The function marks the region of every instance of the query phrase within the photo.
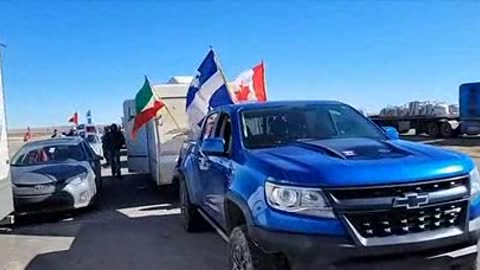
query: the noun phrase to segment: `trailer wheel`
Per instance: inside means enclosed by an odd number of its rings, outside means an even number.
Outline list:
[[[414,135],[418,136],[423,134],[426,133],[425,128],[422,126],[418,126],[414,128]]]
[[[455,129],[453,129],[453,132],[452,137],[456,138],[460,136],[461,135],[462,135],[461,131],[461,127],[459,126]]]
[[[449,122],[447,121],[440,123],[440,136],[443,138],[448,138],[453,137],[453,129]]]
[[[438,138],[439,136],[440,130],[439,125],[435,122],[430,122],[427,126],[427,130],[426,130],[428,135],[433,138]]]

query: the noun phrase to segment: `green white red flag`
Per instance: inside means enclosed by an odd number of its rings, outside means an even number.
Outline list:
[[[151,120],[155,118],[159,110],[165,106],[165,105],[154,93],[146,76],[145,81],[142,87],[136,95],[135,99],[136,109],[136,114],[134,122],[134,126],[132,130],[132,137],[135,138],[138,130],[147,123]]]

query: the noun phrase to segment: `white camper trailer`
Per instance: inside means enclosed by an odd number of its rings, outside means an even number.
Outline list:
[[[150,174],[157,185],[167,185],[172,183],[176,164],[180,148],[185,140],[188,129],[187,117],[185,112],[186,102],[186,94],[191,81],[193,77],[173,77],[166,83],[151,86],[155,93],[165,104],[167,108],[162,108],[157,119],[151,121],[139,130],[135,139],[132,138],[131,133],[133,127],[135,114],[135,100],[131,99],[124,102],[124,114],[123,118],[127,148],[128,162],[128,167],[129,171],[144,173]]]
[[[1,53],[2,45],[0,42],[0,224],[6,221],[4,218],[8,215],[14,211],[13,204],[11,181],[10,176],[9,154],[7,136],[6,119],[4,97],[2,75],[2,57]]]

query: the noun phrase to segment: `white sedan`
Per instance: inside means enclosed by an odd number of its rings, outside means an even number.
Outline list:
[[[28,143],[13,157],[11,167],[15,209],[17,213],[44,212],[83,208],[94,204],[98,196],[101,185],[101,169],[100,158],[81,137],[66,137]]]

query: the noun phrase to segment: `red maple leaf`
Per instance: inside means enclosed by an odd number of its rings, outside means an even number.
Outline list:
[[[244,101],[248,100],[248,98],[250,91],[248,84],[242,84],[241,83],[240,88],[237,92],[236,90],[236,95],[237,101]]]

